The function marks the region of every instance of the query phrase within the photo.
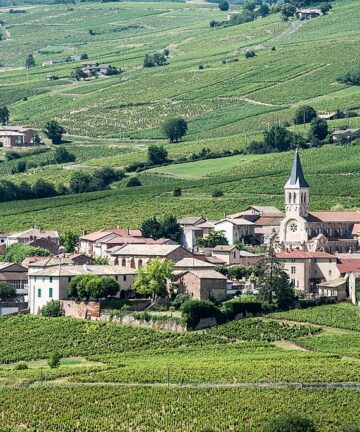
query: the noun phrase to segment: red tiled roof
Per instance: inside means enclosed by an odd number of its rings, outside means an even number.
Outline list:
[[[340,259],[338,262],[337,266],[341,274],[347,273],[354,272],[360,272],[360,259]]]
[[[210,256],[205,258],[206,261],[212,264],[219,265],[225,264],[225,261],[221,260],[220,258],[216,257],[215,257]]]
[[[354,211],[325,211],[323,212],[309,212],[307,220],[310,222],[360,222],[360,212]]]
[[[321,259],[321,258],[336,259],[336,257],[335,256],[325,252],[309,252],[297,250],[287,252],[287,251],[280,252],[276,254],[276,257],[280,259],[309,259],[313,258],[314,259],[318,258]]]
[[[283,216],[279,217],[274,217],[262,216],[255,221],[255,225],[259,226],[280,226],[280,223],[283,218]]]
[[[141,231],[139,230],[133,230],[114,228],[116,229],[106,229],[88,234],[80,237],[81,240],[95,241],[100,239],[110,234],[115,234],[120,236],[131,237],[141,237],[142,235]]]

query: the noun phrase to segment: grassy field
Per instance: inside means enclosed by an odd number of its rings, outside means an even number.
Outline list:
[[[359,395],[358,390],[337,389],[273,388],[275,382],[291,384],[298,383],[320,383],[359,382],[360,334],[358,330],[348,331],[346,321],[342,329],[341,323],[345,313],[352,316],[353,328],[360,328],[360,317],[355,306],[341,304],[276,314],[268,318],[245,319],[204,331],[185,334],[170,333],[109,323],[91,322],[61,318],[45,318],[26,316],[0,319],[0,330],[3,336],[0,340],[0,427],[14,430],[40,430],[67,431],[79,429],[83,431],[136,430],[177,432],[181,423],[181,430],[199,432],[210,426],[215,431],[262,431],[264,426],[272,417],[286,412],[299,410],[314,420],[320,432],[340,431],[348,425],[360,426],[360,419],[357,407]],[[64,358],[58,369],[48,369],[46,362],[47,356],[56,349]],[[19,410],[17,401],[26,398],[33,409]],[[20,360],[30,367],[26,370],[14,370]],[[209,424],[208,413],[211,406],[217,407]],[[302,322],[301,313],[304,321],[317,323],[316,327]],[[245,383],[254,388],[240,388]],[[335,317],[337,328],[332,328]]]

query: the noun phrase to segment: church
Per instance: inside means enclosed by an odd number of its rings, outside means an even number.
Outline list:
[[[360,212],[356,211],[327,211],[313,212],[309,211],[310,197],[310,187],[304,175],[298,150],[296,149],[290,176],[284,187],[285,201],[285,216],[280,223],[279,236],[279,242],[278,246],[280,250],[285,251],[298,250],[306,252],[326,252],[331,254],[342,253],[350,253],[358,250],[360,231]]]

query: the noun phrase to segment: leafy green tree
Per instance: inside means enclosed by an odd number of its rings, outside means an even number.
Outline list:
[[[168,153],[166,149],[162,146],[150,145],[148,148],[148,159],[152,164],[156,165],[160,165],[167,162],[168,160]]]
[[[126,185],[126,187],[135,187],[142,186],[142,184],[140,180],[136,177],[131,177]]]
[[[266,4],[262,4],[256,12],[258,16],[265,17],[269,15],[270,11],[270,9],[268,5]]]
[[[67,287],[67,292],[70,297],[80,298],[84,298],[88,299],[91,297],[97,300],[110,296],[113,296],[117,294],[120,288],[118,282],[114,278],[110,277],[102,277],[95,275],[87,274],[79,275],[73,278],[69,283]]]
[[[0,301],[6,301],[13,300],[16,296],[16,291],[9,283],[1,282],[0,283]]]
[[[292,284],[290,282],[287,274],[284,270],[284,266],[277,258],[272,244],[271,244],[267,255],[259,264],[259,279],[258,277],[259,294],[260,298],[266,303],[273,303],[275,302],[280,309],[287,309],[293,306],[295,300],[295,296]]]
[[[66,133],[65,127],[64,129],[56,120],[51,120],[46,123],[44,128],[44,132],[46,136],[50,139],[51,139],[53,144],[60,144],[62,140],[62,136]]]
[[[69,186],[72,193],[82,193],[88,191],[91,178],[90,175],[84,172],[80,171],[73,173],[70,178]]]
[[[76,247],[79,242],[79,236],[73,232],[71,231],[66,231],[61,238],[61,243],[64,247],[65,248],[65,252],[69,253],[74,252]]]
[[[15,243],[5,249],[4,256],[4,261],[9,262],[13,262],[19,264],[21,264],[24,259],[29,256],[42,256],[44,257],[49,256],[53,256],[48,250],[43,248],[30,246],[25,244]]]
[[[218,8],[219,6],[219,10],[224,11],[228,11],[229,9],[229,3],[225,0],[221,0],[219,3]]]
[[[88,77],[87,73],[83,71],[83,69],[79,67],[80,68],[76,68],[71,74],[71,78],[75,79],[75,80],[79,81]]]
[[[295,414],[289,413],[291,414],[285,414],[271,421],[268,426],[265,427],[264,432],[317,432],[318,430],[312,420],[302,416]]]
[[[322,119],[318,118],[314,118],[311,122],[310,127],[308,134],[308,138],[311,142],[314,138],[319,140],[321,141],[325,139],[328,135],[328,125],[326,121]]]
[[[172,279],[173,265],[172,261],[168,260],[162,260],[158,258],[150,259],[148,263],[140,268],[134,283],[134,287],[137,294],[145,296],[149,296],[154,300],[159,297],[162,298],[167,296],[167,282]]]
[[[164,133],[171,143],[172,142],[177,142],[183,138],[186,134],[188,129],[188,126],[186,120],[182,118],[176,118],[172,119],[167,119],[163,125],[163,129]]]
[[[8,108],[5,106],[0,106],[0,124],[2,125],[6,125],[8,123],[10,116],[10,114]]]
[[[197,240],[197,244],[199,247],[212,248],[216,247],[218,245],[227,245],[228,241],[224,233],[224,231],[211,231],[207,237],[200,238]]]
[[[56,300],[52,300],[49,302],[41,308],[40,313],[42,316],[47,317],[59,317],[63,315],[63,310],[60,301]]]
[[[57,195],[57,192],[53,184],[42,179],[39,179],[33,184],[32,189],[32,193],[33,197],[40,198],[45,198],[55,196]]]
[[[268,130],[264,131],[264,140],[263,145],[265,152],[274,151],[286,151],[298,147],[304,147],[305,143],[303,139],[300,135],[287,130],[286,128],[279,125],[274,125]]]
[[[120,288],[119,284],[114,277],[107,276],[103,276],[101,281],[104,297],[106,297],[111,296],[111,297],[115,296],[119,292]]]
[[[294,117],[294,124],[299,124],[310,123],[313,119],[317,117],[317,113],[315,109],[308,105],[304,105],[306,106],[300,106],[296,111]]]
[[[141,227],[142,236],[148,238],[158,239],[162,237],[162,225],[160,221],[159,222],[155,216],[145,220],[142,224]]]
[[[252,10],[253,12],[256,6],[256,3],[254,1],[250,0],[245,0],[244,4],[243,5],[244,9],[252,12]]]
[[[161,226],[162,236],[169,239],[179,242],[183,234],[183,230],[179,223],[178,222],[175,216],[169,215],[171,216],[166,216],[163,220]]]
[[[82,275],[78,275],[71,279],[67,286],[67,292],[69,297],[80,298],[85,298],[89,299],[90,295],[88,287],[88,283],[94,276],[95,275],[84,274]]]
[[[178,197],[182,195],[182,189],[180,188],[175,188],[173,191],[173,195],[174,197]]]
[[[295,15],[297,9],[296,8],[293,4],[289,3],[284,3],[282,7],[281,8],[281,13],[282,17],[286,19]]]
[[[48,364],[51,369],[56,368],[58,368],[60,365],[61,359],[62,357],[60,353],[56,351],[52,353],[51,353],[48,359]]]
[[[80,60],[87,60],[88,59],[88,55],[85,53],[83,54],[82,55],[81,53]]]
[[[56,164],[73,162],[76,160],[76,156],[72,153],[71,153],[64,147],[58,147],[55,149],[54,156],[54,161]]]
[[[358,65],[344,74],[338,77],[337,80],[338,82],[343,83],[349,85],[360,85],[360,65]]]
[[[322,2],[320,5],[320,9],[323,14],[325,15],[332,9],[332,5],[330,3],[326,2]]]
[[[26,69],[30,69],[30,68],[35,66],[36,65],[35,60],[32,54],[30,54],[26,57],[25,64]]]

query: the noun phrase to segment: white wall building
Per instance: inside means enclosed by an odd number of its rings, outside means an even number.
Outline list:
[[[220,221],[215,223],[215,231],[223,231],[225,236],[227,238],[229,245],[234,245],[236,241],[241,241],[247,236],[254,236],[254,230],[255,224],[252,222],[245,219],[224,219]]]

